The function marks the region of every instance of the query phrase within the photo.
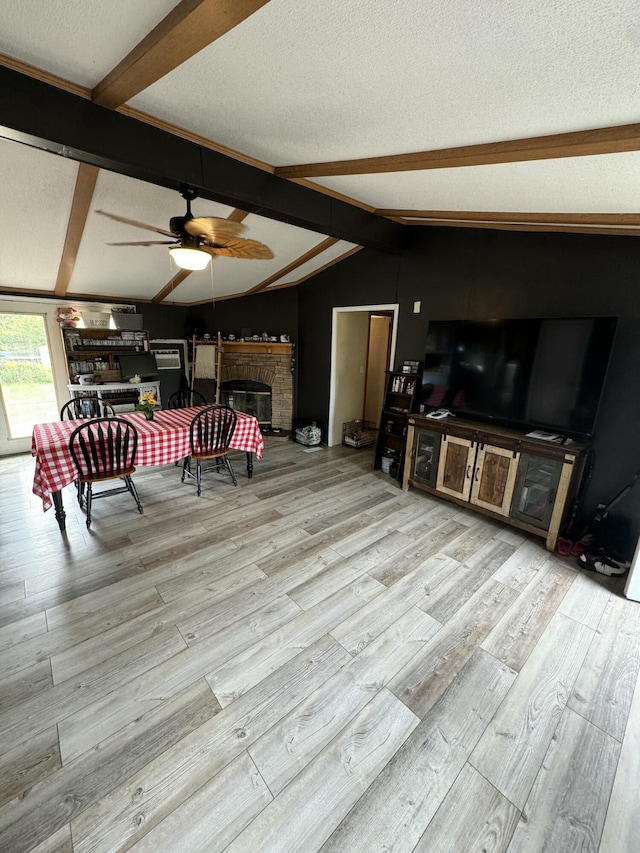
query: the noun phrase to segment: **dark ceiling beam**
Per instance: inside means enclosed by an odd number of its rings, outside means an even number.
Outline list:
[[[266,4],[269,0],[183,0],[94,88],[91,99],[99,105],[114,109],[125,103],[233,28]]]
[[[106,109],[73,94],[5,67],[0,67],[0,136],[118,173],[177,190],[180,183],[194,184],[202,197],[364,246],[392,252],[401,251],[405,232],[401,225],[355,206],[278,177],[270,173],[117,112]]]

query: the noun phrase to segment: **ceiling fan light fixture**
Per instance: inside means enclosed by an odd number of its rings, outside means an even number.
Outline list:
[[[170,254],[177,266],[183,269],[194,271],[205,269],[211,260],[211,256],[205,252],[198,249],[181,247],[174,247],[169,249]]]

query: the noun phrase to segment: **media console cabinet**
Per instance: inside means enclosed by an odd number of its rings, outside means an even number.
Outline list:
[[[566,517],[583,475],[589,446],[586,442],[570,441],[560,444],[527,437],[522,432],[455,418],[440,420],[414,415],[409,417],[406,447],[407,451],[402,486],[403,490],[413,487],[446,499],[545,538],[547,550],[553,551],[563,522]]]

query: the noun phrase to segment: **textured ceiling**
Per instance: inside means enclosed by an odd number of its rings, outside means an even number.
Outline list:
[[[640,121],[639,19],[633,0],[350,0],[236,2],[253,13],[189,56],[190,36],[173,29],[160,54],[179,56],[120,105],[244,159],[254,158],[263,169],[431,151],[634,124]],[[275,254],[270,262],[217,258],[210,269],[168,286],[176,273],[165,247],[110,247],[105,243],[159,236],[96,215],[100,208],[167,229],[169,217],[184,214],[185,204],[175,191],[101,169],[80,226],[73,197],[79,163],[0,138],[0,223],[4,237],[0,247],[0,290],[54,295],[62,296],[189,303],[295,284],[358,248],[348,240],[327,241],[325,233],[252,213],[245,218],[246,236],[268,244]],[[359,174],[347,167],[342,175],[310,177],[319,192],[342,195],[372,210],[402,212],[405,221],[429,223],[428,212],[501,213],[506,221],[518,222],[517,214],[571,214],[580,228],[580,216],[604,214],[599,231],[617,227],[612,214],[640,214],[640,143],[589,156],[566,156],[570,149],[525,161]],[[143,4],[89,0],[26,0],[3,9],[0,63],[90,97],[91,91],[171,12],[170,31],[175,20],[200,7],[224,20],[235,6],[227,0],[150,0]],[[234,208],[202,198],[194,201],[194,215],[241,216]],[[76,223],[77,251],[64,254],[68,222]],[[24,255],[25,235],[33,234],[37,221],[37,249]],[[63,258],[70,273],[67,281],[58,278]],[[639,219],[623,227],[638,234]]]

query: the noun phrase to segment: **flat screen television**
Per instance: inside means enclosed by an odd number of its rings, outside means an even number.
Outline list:
[[[119,355],[119,363],[123,381],[127,381],[137,375],[144,381],[157,381],[159,377],[158,369],[155,354],[151,352],[142,352],[142,353]]]
[[[435,408],[447,408],[456,415],[505,426],[550,431],[577,438],[586,438],[592,435],[617,323],[617,317],[579,317],[555,319],[520,319],[473,321],[433,321],[429,323],[422,386],[422,401],[427,412]]]

